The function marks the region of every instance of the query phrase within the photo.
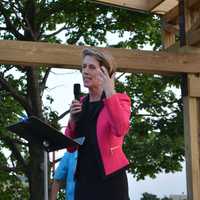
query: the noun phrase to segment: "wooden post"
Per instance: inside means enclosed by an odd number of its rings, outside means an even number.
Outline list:
[[[162,36],[163,48],[166,49],[170,47],[175,44],[176,40],[176,34],[177,30],[174,28],[170,28],[168,27],[173,26],[173,22],[175,22],[177,21],[178,13],[178,7],[175,7],[174,9],[162,17]]]
[[[193,95],[191,96],[184,97],[184,124],[185,146],[186,161],[187,181],[187,190],[188,200],[200,200],[200,78],[198,78],[198,87],[197,84],[197,78],[195,79],[194,80],[194,75],[188,75],[189,95]],[[193,90],[193,88],[199,87],[198,88],[198,90]]]
[[[187,200],[200,200],[200,78],[199,74],[191,74],[187,73],[187,82],[188,92],[187,96],[183,97],[184,113],[184,126],[185,148],[186,163],[187,191]],[[187,46],[199,46],[200,38],[199,31],[200,33],[200,13],[199,15],[200,7],[200,0],[184,0],[185,6],[185,21],[186,43]],[[171,47],[176,46],[174,36],[175,38],[175,32],[171,31],[168,31],[169,29],[163,29],[163,43],[165,49]],[[168,24],[177,25],[177,17],[178,15],[177,8],[175,8],[163,17],[164,24]],[[171,48],[167,51],[174,50]]]
[[[184,127],[185,145],[186,167],[187,186],[187,190],[188,200],[200,200],[200,79],[199,74],[188,74],[187,76],[188,96],[184,97],[183,103],[184,105]],[[185,0],[185,8],[186,32],[187,32],[186,36],[187,40],[186,41],[187,45],[192,45],[192,44],[188,37],[191,33],[188,31],[193,29],[192,27],[196,24],[197,18],[193,16],[196,15],[190,6],[191,1]]]

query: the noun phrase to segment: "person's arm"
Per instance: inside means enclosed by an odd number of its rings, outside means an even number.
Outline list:
[[[56,200],[57,198],[57,193],[59,192],[61,185],[61,181],[59,181],[54,179],[52,186],[51,192],[51,196],[50,200]]]
[[[67,176],[68,170],[68,161],[69,157],[68,153],[65,153],[60,162],[57,168],[56,169],[54,177],[54,180],[52,185],[51,194],[51,199],[49,200],[56,200],[57,194],[59,191],[63,183],[63,181],[65,181]]]

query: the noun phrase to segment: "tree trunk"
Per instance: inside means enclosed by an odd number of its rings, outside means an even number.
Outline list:
[[[29,145],[29,149],[30,157],[29,164],[30,176],[28,177],[29,183],[30,196],[30,200],[44,200],[44,151],[38,145],[34,143],[30,143]],[[27,116],[33,116],[33,115],[41,119],[43,118],[42,111],[42,102],[40,86],[39,79],[39,68],[30,67],[27,71],[27,96],[29,103],[31,106],[31,112],[27,114],[29,115]],[[27,30],[24,32],[25,40],[28,41],[35,41],[37,40],[36,33],[41,31],[39,27],[36,22],[36,3],[34,0],[30,0],[25,3],[25,15],[24,17],[26,18],[27,26],[31,28],[31,30]]]
[[[30,200],[44,200],[44,154],[42,150],[38,148],[38,146],[31,144],[29,149],[30,155],[30,164],[29,162],[30,169],[29,186],[30,196]]]
[[[30,143],[29,147],[30,159],[29,165],[30,175],[29,179],[30,193],[30,200],[44,200],[44,150],[40,149],[38,145],[34,143]],[[38,117],[42,119],[42,100],[40,94],[40,89],[39,84],[38,73],[37,69],[39,68],[33,68],[31,66],[28,70],[27,75],[27,84],[28,88],[27,89],[28,91],[27,96],[31,105],[32,109],[31,108],[31,113],[28,113],[29,116],[33,115]]]

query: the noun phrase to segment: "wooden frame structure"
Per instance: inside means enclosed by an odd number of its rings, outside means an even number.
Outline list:
[[[184,125],[186,154],[187,174],[187,186],[188,200],[200,200],[200,75],[200,48],[200,0],[117,0],[99,0],[95,2],[98,3],[146,12],[152,12],[162,15],[163,21],[163,27],[162,31],[163,37],[163,43],[164,47],[168,51],[161,52],[139,51],[120,49],[104,49],[102,50],[110,51],[117,60],[120,67],[119,70],[122,71],[131,72],[135,71],[167,74],[170,73],[187,73],[187,79],[188,93],[184,98]],[[81,47],[42,43],[11,41],[6,41],[2,40],[0,43],[0,63],[5,64],[13,64],[34,66],[41,64],[54,67],[73,68],[79,68],[80,64],[79,55],[80,55]],[[180,45],[176,42],[176,38],[180,29],[179,22],[180,17],[178,3],[184,1],[186,41],[187,48],[179,48]]]

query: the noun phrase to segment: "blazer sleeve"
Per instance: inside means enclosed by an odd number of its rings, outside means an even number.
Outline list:
[[[77,137],[76,136],[75,125],[76,124],[69,121],[67,126],[65,130],[65,136],[73,138]],[[79,148],[77,147],[67,147],[67,151],[71,153],[77,150]]]
[[[114,134],[119,137],[123,136],[128,133],[129,128],[130,124],[129,120],[131,112],[131,102],[129,97],[125,94],[119,93],[117,93],[106,99],[104,101],[104,105],[108,112],[108,120],[110,124]]]
[[[76,124],[73,122],[69,121],[67,126],[65,130],[65,135],[72,138],[75,138],[76,134],[75,128]]]

